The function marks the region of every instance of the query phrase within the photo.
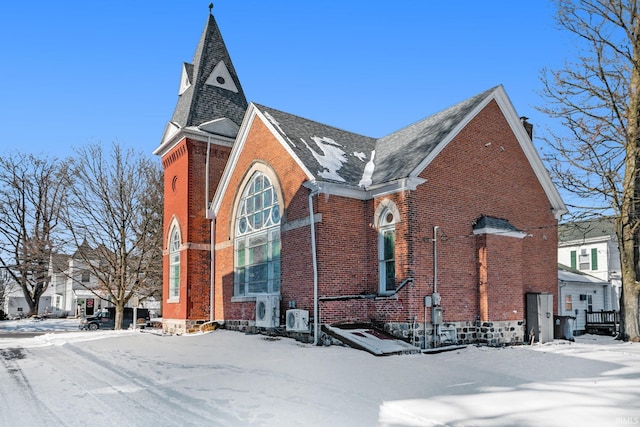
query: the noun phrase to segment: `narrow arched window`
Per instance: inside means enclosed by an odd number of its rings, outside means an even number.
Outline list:
[[[235,254],[234,296],[249,296],[266,293],[278,293],[280,289],[280,229],[281,211],[277,194],[271,181],[264,173],[259,171],[254,173],[244,188],[236,211],[235,226],[235,238],[234,242]]]
[[[169,245],[169,300],[179,300],[180,278],[180,234],[177,226],[174,226],[171,231]]]
[[[395,288],[395,219],[391,210],[387,208],[383,210],[378,221],[379,241],[378,245],[379,261],[379,293],[391,293]]]

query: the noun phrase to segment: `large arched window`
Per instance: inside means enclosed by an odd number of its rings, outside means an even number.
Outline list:
[[[393,214],[387,209],[381,215],[379,226],[379,266],[380,292],[385,293],[392,292],[395,288],[395,227]]]
[[[174,225],[170,234],[169,247],[169,301],[176,301],[179,299],[180,281],[180,236],[178,226]]]
[[[400,220],[399,212],[395,204],[389,198],[381,201],[377,208],[374,220],[378,231],[379,293],[386,294],[392,293],[395,289],[396,281],[395,238],[396,225]]]
[[[262,171],[257,171],[251,177],[244,188],[236,210],[235,227],[235,257],[234,296],[249,296],[266,293],[278,293],[280,289],[280,229],[281,211],[277,194],[270,179]]]

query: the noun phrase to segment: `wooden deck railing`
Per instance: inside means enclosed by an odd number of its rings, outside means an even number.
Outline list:
[[[585,311],[586,319],[586,331],[592,333],[605,332],[603,333],[614,334],[617,332],[620,321],[620,313],[617,311],[601,311],[595,312]]]

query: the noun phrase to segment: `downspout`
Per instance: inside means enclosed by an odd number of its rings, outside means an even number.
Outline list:
[[[211,143],[210,136],[207,136],[207,151],[206,155],[205,176],[205,213],[207,213],[207,211],[209,203],[209,171],[210,163],[209,165],[210,151]]]
[[[433,314],[434,307],[439,307],[440,303],[440,299],[437,290],[437,234],[439,227],[434,225],[433,232],[433,268],[434,272],[433,275],[434,279],[433,286],[433,296],[432,317],[433,335],[432,333],[433,341],[433,347],[435,348],[438,342],[439,324],[436,324],[435,320],[436,320]]]
[[[215,319],[214,310],[215,312],[214,298],[215,270],[214,272],[215,260],[215,216],[210,214],[209,207],[209,181],[210,159],[211,140],[209,134],[207,137],[207,147],[205,171],[205,216],[211,220],[210,239],[210,320],[212,323]]]
[[[211,229],[210,234],[211,238],[210,245],[210,272],[211,270],[210,279],[210,320],[212,323],[215,319],[215,301],[214,297],[215,287],[215,228],[216,220],[215,216],[211,216]]]
[[[433,293],[436,294],[437,292],[437,234],[439,227],[440,226],[434,226],[433,231],[433,262],[434,276]]]
[[[314,340],[314,345],[318,346],[318,318],[319,314],[318,305],[318,279],[317,256],[316,251],[315,228],[314,222],[313,201],[314,194],[317,194],[317,190],[314,190],[309,193],[308,199],[309,207],[311,238],[311,246],[313,270],[314,290]]]

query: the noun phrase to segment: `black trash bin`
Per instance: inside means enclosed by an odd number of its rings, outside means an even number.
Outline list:
[[[554,339],[563,339],[571,341],[574,341],[573,330],[573,322],[576,318],[572,316],[554,316]]]

